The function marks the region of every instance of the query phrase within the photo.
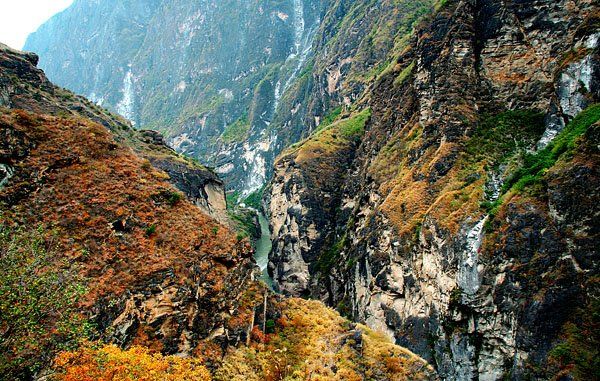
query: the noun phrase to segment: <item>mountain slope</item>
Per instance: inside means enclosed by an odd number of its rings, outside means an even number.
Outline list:
[[[35,66],[36,58],[0,46],[1,88],[4,105],[32,110],[37,113],[2,108],[1,126],[2,142],[2,164],[5,171],[0,192],[3,226],[44,229],[44,239],[53,239],[59,256],[51,259],[49,266],[63,266],[64,260],[83,280],[86,291],[81,307],[103,337],[125,345],[141,335],[147,335],[150,342],[156,342],[166,353],[189,352],[203,339],[225,324],[237,309],[240,295],[248,286],[254,266],[249,245],[239,241],[231,230],[205,214],[168,182],[169,176],[131,148],[130,143],[151,157],[160,156],[167,163],[185,162],[172,151],[148,145],[127,125],[84,100],[53,86]],[[114,134],[93,118],[114,129]],[[202,181],[195,186],[202,190]]]
[[[80,0],[45,24],[28,39],[25,48],[41,55],[41,66],[52,80],[117,112],[145,128],[160,129],[174,148],[216,168],[230,189],[245,197],[261,189],[271,175],[274,158],[287,146],[305,137],[336,107],[353,102],[402,50],[413,27],[421,17],[433,11],[435,0],[405,1],[319,1],[315,0],[194,2],[131,1],[125,2]]]
[[[273,244],[269,267],[277,289],[287,294],[320,299],[355,320],[367,323],[433,362],[441,377],[448,380],[505,379],[594,378],[597,313],[597,180],[598,61],[598,7],[595,1],[490,1],[486,0],[412,1],[331,1],[325,2],[266,2],[263,8],[247,3],[248,11],[231,32],[241,43],[236,47],[219,26],[203,33],[217,43],[198,44],[205,50],[169,50],[164,47],[188,41],[174,36],[172,27],[193,9],[201,9],[198,19],[207,25],[223,17],[182,1],[184,8],[162,6],[156,12],[170,20],[164,34],[172,44],[164,43],[156,25],[152,39],[144,42],[154,61],[141,60],[139,77],[122,68],[119,75],[125,85],[154,77],[154,62],[165,70],[149,89],[159,89],[156,99],[144,98],[150,109],[176,122],[171,144],[214,162],[241,199],[260,188],[273,175],[265,190],[265,207],[271,220]],[[211,69],[185,64],[195,76],[191,81],[162,76],[180,69],[164,66],[161,60],[184,60],[194,56],[214,64]],[[238,69],[248,63],[254,66],[232,82],[211,75]],[[174,93],[175,86],[184,92],[202,89],[191,98],[192,106]],[[239,17],[228,1],[212,6]],[[281,61],[263,58],[282,48]],[[239,78],[244,98],[231,88]],[[280,32],[294,43],[282,43],[274,37]],[[245,55],[248,39],[252,41],[254,54]],[[265,34],[264,25],[272,39],[252,40]],[[41,44],[56,46],[67,37]],[[121,87],[111,87],[110,94],[120,94]],[[101,63],[115,70],[111,60]]]
[[[292,379],[301,379],[305,372],[340,378],[348,376],[373,379],[435,379],[435,372],[425,361],[365,327],[355,326],[321,303],[273,297],[255,278],[259,275],[249,243],[218,219],[213,200],[225,197],[219,180],[212,172],[165,147],[158,132],[133,130],[124,120],[49,82],[36,66],[37,55],[15,51],[0,44],[0,263],[0,289],[3,293],[0,302],[0,380],[51,378],[60,380],[145,377],[156,379],[262,379],[288,373]],[[239,368],[239,358],[257,359],[257,352],[264,360]],[[335,361],[325,364],[319,362],[323,354],[335,353]]]
[[[572,363],[594,356],[594,351],[556,361],[554,347],[559,344],[565,328],[581,314],[594,313],[597,273],[597,200],[597,129],[599,90],[598,81],[597,6],[590,2],[499,3],[488,1],[450,1],[419,27],[404,51],[355,105],[279,158],[267,194],[274,239],[270,267],[276,287],[288,294],[317,297],[352,317],[387,332],[390,337],[434,362],[441,377],[450,380],[547,378],[573,368]],[[339,144],[340,125],[351,123],[361,109],[372,114],[352,144]],[[581,200],[571,204],[573,194]]]
[[[87,0],[80,0],[42,26],[39,31],[29,37],[25,48],[39,53],[42,57],[41,66],[52,80],[121,114],[144,128],[161,129],[175,148],[218,168],[230,186],[247,195],[261,187],[265,182],[276,139],[268,130],[279,97],[298,72],[307,57],[323,6],[320,1],[287,0],[262,2],[232,1],[211,2],[113,1],[96,2]]]

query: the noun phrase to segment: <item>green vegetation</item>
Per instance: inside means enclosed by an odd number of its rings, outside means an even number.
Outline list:
[[[594,299],[587,308],[580,311],[574,320],[578,323],[569,322],[563,327],[562,340],[549,353],[548,357],[550,366],[553,371],[561,375],[569,374],[573,376],[575,380],[600,380],[600,301]]]
[[[447,5],[449,1],[447,0],[438,0],[435,5],[435,10],[438,11]]]
[[[229,218],[233,223],[238,236],[238,240],[248,237],[253,237],[255,238],[260,236],[260,228],[256,222],[256,212],[252,209],[240,207],[238,203],[240,197],[239,192],[236,191],[227,193],[227,209]],[[262,197],[262,193],[263,189],[260,190],[249,195],[243,202],[247,205],[258,210],[260,206],[260,201]]]
[[[242,141],[246,138],[248,133],[250,129],[250,125],[246,114],[234,122],[226,127],[221,136],[223,142],[227,143],[238,142]]]
[[[238,240],[248,237],[256,237],[260,236],[260,231],[255,222],[256,213],[252,210],[240,208],[236,208],[228,212],[229,217],[234,223],[238,236]]]
[[[484,117],[472,136],[466,144],[465,151],[467,160],[472,163],[477,162],[486,161],[488,166],[494,167],[505,162],[519,150],[523,150],[531,148],[539,139],[542,135],[545,129],[543,114],[533,110],[517,110],[504,112],[494,116]]]
[[[80,340],[90,333],[91,329],[88,323],[77,312],[78,303],[86,292],[81,279],[75,274],[68,262],[59,262],[57,248],[52,239],[46,241],[43,228],[29,231],[19,228],[12,228],[0,223],[0,295],[0,373],[7,379],[28,378],[50,361],[57,352],[74,348]]]
[[[412,72],[414,68],[415,64],[415,60],[413,62],[401,71],[401,72],[395,79],[393,83],[394,87],[398,87],[402,85]]]
[[[257,223],[257,215],[255,210],[260,210],[264,187],[248,196],[238,204],[240,197],[239,193],[236,191],[227,193],[227,202],[228,216],[233,223],[238,236],[238,240],[248,237],[252,237],[254,239],[260,237],[260,227]],[[242,202],[246,207],[239,207]]]
[[[145,229],[145,235],[149,237],[155,234],[156,232],[156,225],[153,224],[151,225]]]
[[[527,149],[532,148],[542,135],[545,129],[544,115],[534,110],[514,110],[483,118],[471,137],[466,143],[460,165],[462,169],[461,174],[463,181],[462,187],[466,188],[480,179],[483,174],[483,170],[497,170],[501,166],[518,166],[519,158]],[[489,212],[497,208],[500,201],[482,201],[481,206]]]
[[[231,191],[233,192],[228,192],[226,195],[227,209],[229,210],[233,210],[236,205],[237,205],[239,197],[239,192],[237,191]]]
[[[151,196],[154,201],[159,203],[162,202],[167,202],[169,205],[174,206],[180,202],[183,197],[182,193],[169,189],[163,189],[158,193]]]
[[[356,138],[361,136],[364,134],[364,130],[366,123],[371,115],[371,109],[367,108],[359,113],[347,119],[342,120],[337,123],[335,129],[339,133],[344,137],[348,139]]]
[[[254,192],[248,196],[243,200],[243,202],[246,206],[259,210],[262,208],[261,204],[264,190],[264,186],[258,190]]]
[[[343,109],[343,106],[339,106],[334,109],[327,115],[326,115],[320,123],[318,128],[317,131],[332,124],[340,115]]]
[[[344,233],[335,243],[320,256],[318,261],[316,265],[318,270],[323,274],[328,274],[335,264],[338,263],[342,251],[346,243],[347,237],[347,233]]]
[[[529,153],[524,156],[524,163],[505,183],[502,190],[506,192],[512,189],[518,192],[541,184],[546,171],[553,166],[561,156],[568,158],[572,155],[578,138],[586,132],[588,128],[600,119],[600,104],[596,104],[583,111],[567,125],[549,145],[544,149],[534,153]]]
[[[360,112],[345,119],[339,120],[329,125],[319,129],[307,139],[292,145],[288,149],[286,153],[297,152],[297,162],[301,162],[305,160],[317,157],[323,157],[325,152],[333,152],[347,146],[351,143],[357,141],[364,133],[366,124],[372,114],[370,108],[366,108]]]

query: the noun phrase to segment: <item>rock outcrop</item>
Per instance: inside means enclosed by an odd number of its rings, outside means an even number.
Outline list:
[[[21,109],[36,113],[83,117],[101,124],[115,135],[115,139],[134,149],[141,156],[149,160],[151,164],[165,171],[169,176],[170,182],[187,195],[190,200],[202,208],[208,214],[226,223],[226,205],[224,184],[212,170],[177,153],[165,143],[161,133],[148,130],[140,131],[133,129],[128,121],[97,106],[86,99],[54,85],[46,78],[42,70],[37,68],[38,58],[36,54],[16,51],[4,45],[0,45],[0,65],[2,72],[0,79],[0,93],[3,100],[1,106],[14,109]]]
[[[206,338],[228,345],[237,343],[246,331],[246,324],[237,327],[228,323],[238,312],[242,296],[252,282],[255,269],[250,246],[217,219],[224,216],[225,204],[223,183],[208,169],[180,156],[164,145],[158,134],[133,130],[128,123],[85,100],[51,84],[35,65],[37,57],[0,46],[0,91],[3,95],[0,128],[0,161],[3,175],[0,196],[3,224],[23,226],[42,226],[56,234],[63,258],[56,258],[57,265],[64,260],[72,261],[87,284],[88,292],[82,309],[94,323],[102,336],[124,346],[141,339],[159,347],[166,353],[190,354]],[[187,194],[183,197],[174,185]]]
[[[297,160],[301,154],[283,155],[277,163],[268,194],[275,245],[270,261],[276,284],[287,293],[320,298],[350,316],[380,330],[434,362],[441,377],[450,380],[547,378],[570,369],[568,359],[560,363],[552,349],[561,342],[565,329],[583,310],[593,308],[598,269],[592,242],[597,242],[598,189],[597,106],[588,107],[600,99],[598,83],[597,6],[593,2],[551,1],[501,3],[490,1],[448,1],[416,31],[406,48],[353,106],[373,112],[357,146],[320,148],[324,158],[349,157],[349,162],[323,170],[318,161]],[[319,133],[300,144],[299,153],[320,142]],[[323,173],[324,183],[308,182],[314,172]],[[570,202],[574,194],[580,194],[582,208]]]

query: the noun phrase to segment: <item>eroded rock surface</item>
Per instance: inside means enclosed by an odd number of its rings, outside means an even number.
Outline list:
[[[268,197],[275,241],[271,268],[289,270],[290,276],[274,277],[288,293],[309,293],[353,317],[387,333],[392,338],[434,362],[441,377],[448,380],[545,378],[557,370],[545,369],[550,350],[560,341],[562,328],[596,295],[590,289],[598,270],[590,244],[599,239],[593,217],[598,214],[597,165],[597,124],[589,127],[571,157],[562,157],[534,189],[507,192],[502,183],[510,180],[516,166],[523,165],[523,154],[544,148],[582,111],[599,100],[597,30],[597,5],[590,1],[550,1],[501,3],[490,1],[450,1],[423,24],[389,73],[385,73],[367,92],[369,99],[354,105],[360,108],[370,107],[372,114],[359,145],[350,149],[351,162],[322,172],[343,192],[327,193],[323,185],[307,184],[305,179],[319,166],[314,162],[299,163],[285,155],[278,161]],[[579,191],[585,210],[568,201]],[[325,204],[334,212],[311,217],[310,210],[320,211]],[[300,145],[315,144],[318,134]],[[310,226],[319,226],[315,234],[311,234]]]

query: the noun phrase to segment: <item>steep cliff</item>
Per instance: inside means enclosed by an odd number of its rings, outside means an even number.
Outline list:
[[[353,324],[319,302],[274,297],[255,278],[257,270],[249,243],[220,221],[225,203],[222,182],[210,170],[173,152],[157,132],[135,130],[124,120],[49,82],[42,71],[36,68],[37,55],[15,51],[0,44],[0,256],[0,332],[0,380],[56,379],[61,380],[141,378],[154,380],[269,379],[317,377],[386,380],[434,380],[436,374],[426,361],[363,326]]]
[[[401,1],[295,0],[258,2],[238,1],[181,1],[173,2],[138,0],[97,2],[88,0],[78,0],[68,9],[54,17],[28,38],[25,48],[41,55],[41,66],[54,81],[128,118],[142,128],[160,129],[174,148],[216,168],[228,186],[242,198],[260,190],[271,176],[274,159],[287,146],[304,138],[338,106],[349,105],[357,99],[378,75],[382,73],[405,47],[413,27],[423,15],[431,13],[437,0]]]
[[[282,95],[298,75],[310,52],[314,34],[319,25],[324,5],[320,0],[296,0],[256,2],[236,1],[103,1],[78,0],[66,10],[53,18],[28,38],[25,49],[37,52],[41,57],[41,66],[52,80],[122,115],[143,128],[160,129],[174,148],[217,168],[229,186],[246,196],[262,187],[269,174],[277,143],[277,136],[270,126]]]
[[[597,151],[598,106],[591,106],[600,99],[598,79],[598,7],[592,1],[548,1],[526,2],[448,1],[418,29],[391,63],[327,131],[338,136],[335,126],[355,119],[358,110],[371,110],[358,143],[334,144],[320,131],[277,160],[267,200],[271,214],[274,244],[270,267],[276,287],[289,294],[318,297],[350,316],[386,332],[392,338],[433,361],[444,380],[547,378],[568,373],[582,380],[594,376],[584,358],[594,358],[596,337],[577,356],[572,324],[583,314],[595,313],[598,228]]]

